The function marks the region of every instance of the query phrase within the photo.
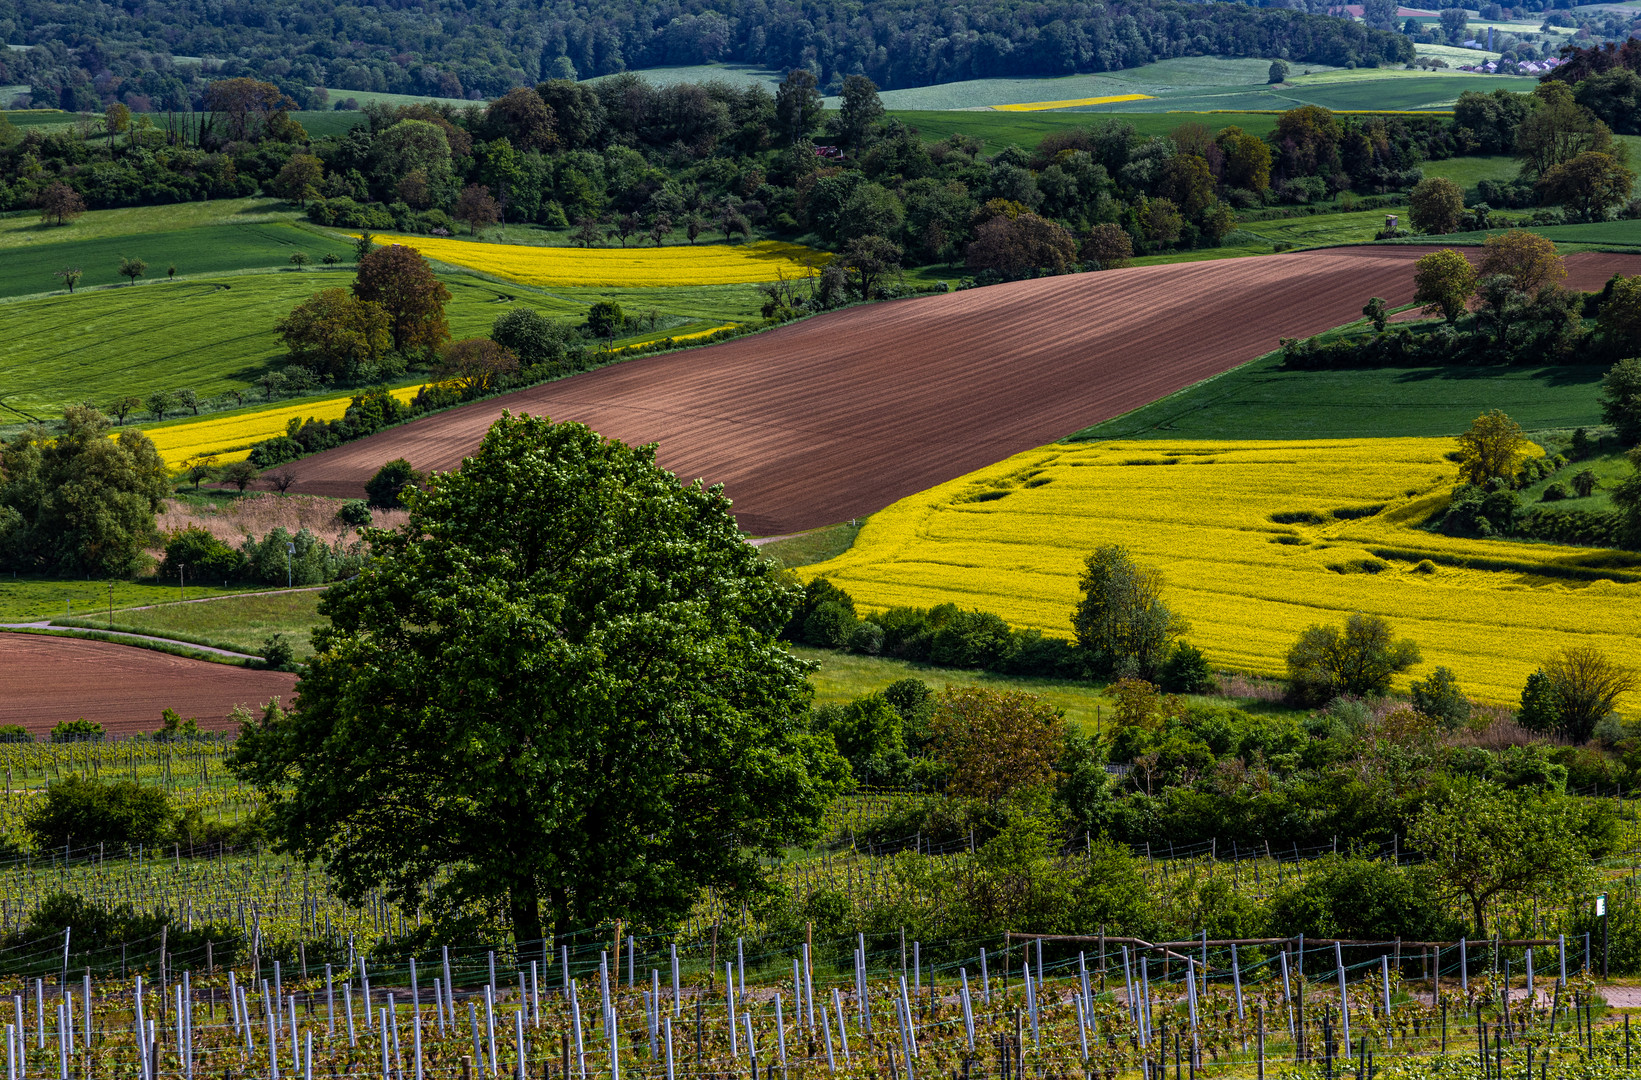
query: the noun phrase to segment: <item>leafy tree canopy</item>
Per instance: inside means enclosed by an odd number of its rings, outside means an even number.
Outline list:
[[[612,916],[660,926],[681,918],[705,885],[745,895],[763,884],[756,858],[813,838],[846,772],[829,739],[807,730],[804,667],[775,640],[797,597],[739,533],[720,490],[682,484],[655,465],[654,450],[604,440],[583,426],[504,414],[460,472],[436,475],[425,492],[409,493],[410,519],[400,531],[366,531],[374,557],[360,576],[328,591],[320,606],[330,625],[315,633],[316,653],[303,674],[294,712],[271,709],[243,732],[232,761],[237,773],[269,793],[277,842],[294,853],[325,858],[343,894],[356,899],[375,887],[415,903],[431,885],[436,903],[504,910],[519,941],[586,928]]]

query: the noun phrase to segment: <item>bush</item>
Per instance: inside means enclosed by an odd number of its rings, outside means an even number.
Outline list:
[[[1328,856],[1308,866],[1303,882],[1278,891],[1268,906],[1269,931],[1285,936],[1303,933],[1309,936],[1385,940],[1395,937],[1413,940],[1452,940],[1464,929],[1444,912],[1444,906],[1419,874],[1383,861],[1352,857]]]
[[[80,718],[73,721],[61,721],[53,727],[49,737],[52,743],[84,742],[102,742],[105,736],[103,725]]]
[[[189,527],[172,533],[166,542],[162,561],[158,573],[161,580],[175,582],[181,575],[223,581],[238,578],[244,570],[244,556],[203,528]]]
[[[286,671],[291,670],[295,664],[295,657],[293,648],[283,633],[276,633],[264,639],[262,650],[262,667],[269,670]]]
[[[802,641],[813,646],[834,649],[841,648],[849,641],[857,621],[852,609],[834,600],[827,600],[817,605],[803,622]]]
[[[9,724],[0,726],[0,744],[7,743],[34,743],[34,737],[26,728],[20,725]]]
[[[1541,497],[1542,501],[1548,502],[1561,501],[1571,497],[1568,488],[1562,482],[1554,482],[1546,486]]]
[[[817,577],[804,584],[801,597],[781,635],[784,639],[799,643],[820,644],[811,640],[806,629],[810,619],[821,605],[829,603],[839,606],[848,614],[851,625],[855,618],[855,606],[852,596],[825,577]],[[838,647],[834,645],[821,647]]]
[[[1468,721],[1471,713],[1471,704],[1458,687],[1454,673],[1449,669],[1443,666],[1435,669],[1427,680],[1415,680],[1411,685],[1411,697],[1414,708],[1422,714],[1440,722],[1444,729],[1451,731],[1460,727]]]
[[[992,668],[1008,656],[1012,645],[1012,630],[1001,617],[989,612],[975,610],[954,614],[934,634],[930,652],[930,662],[944,666],[970,668]]]
[[[871,621],[862,621],[856,623],[848,634],[847,647],[850,652],[866,655],[877,655],[881,652],[884,635],[882,627]]]
[[[42,849],[62,848],[71,844],[83,847],[102,843],[151,844],[170,838],[176,818],[165,790],[128,781],[101,782],[72,775],[49,786],[44,798],[25,814],[25,827],[33,840]]]
[[[1183,640],[1175,644],[1161,670],[1159,683],[1163,689],[1171,693],[1196,693],[1207,689],[1211,682],[1211,674],[1206,655]]]
[[[368,505],[375,508],[392,509],[403,506],[402,493],[408,488],[420,485],[424,479],[423,475],[412,467],[406,459],[400,458],[385,463],[365,484]]]
[[[306,528],[292,535],[282,527],[275,527],[260,541],[248,537],[240,549],[245,561],[245,577],[269,585],[317,585],[356,572],[362,563],[363,557],[357,547],[349,551],[340,544],[332,548]]]
[[[337,516],[344,524],[355,527],[369,527],[372,523],[372,515],[369,505],[363,500],[350,500],[343,503],[337,512]]]

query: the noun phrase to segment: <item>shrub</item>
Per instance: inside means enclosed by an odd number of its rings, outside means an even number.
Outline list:
[[[102,843],[150,844],[169,838],[176,817],[165,790],[128,781],[101,782],[72,775],[51,785],[42,799],[25,814],[25,827],[40,849],[59,848],[72,844],[84,846]]]
[[[862,621],[856,623],[848,634],[847,647],[850,652],[866,655],[876,655],[881,652],[884,635],[883,627],[871,621]]]
[[[1579,497],[1590,497],[1599,486],[1598,476],[1591,470],[1586,468],[1574,475],[1570,481],[1570,485]]]
[[[100,724],[80,718],[73,721],[61,721],[53,727],[50,733],[50,741],[54,743],[83,742],[99,742],[104,740],[104,727]]]
[[[1411,685],[1411,697],[1414,708],[1420,713],[1437,721],[1447,730],[1455,730],[1467,722],[1471,713],[1471,704],[1459,689],[1454,673],[1443,665],[1436,668],[1427,680],[1415,680]]]
[[[831,602],[845,609],[852,619],[855,614],[855,606],[852,596],[825,577],[816,577],[803,585],[800,599],[781,634],[785,640],[801,643],[810,643],[804,630],[810,617],[821,604]]]
[[[199,578],[226,580],[239,577],[244,569],[244,556],[201,527],[189,527],[172,533],[166,542],[162,561],[158,571],[160,579],[175,582],[181,574]]]
[[[34,739],[33,735],[22,725],[9,724],[0,726],[0,743],[32,743]]]
[[[1387,862],[1353,857],[1327,856],[1309,867],[1302,882],[1278,891],[1268,906],[1269,931],[1284,935],[1305,934],[1312,936],[1385,940],[1394,937],[1416,940],[1443,940],[1455,938],[1464,929],[1444,913],[1444,905],[1420,875]]]
[[[405,489],[420,485],[424,479],[423,475],[412,467],[406,459],[400,458],[385,463],[365,484],[368,506],[376,508],[391,509],[403,506],[402,495]]]
[[[931,645],[930,658],[933,663],[945,666],[972,668],[991,668],[1008,656],[1012,643],[1012,630],[1001,617],[992,613],[975,610],[955,614],[935,632]]]
[[[281,671],[291,670],[296,662],[293,648],[283,633],[276,633],[264,639],[262,650],[262,666],[267,669]]]
[[[369,527],[372,522],[372,515],[369,505],[363,500],[350,500],[345,502],[338,508],[337,516],[344,524],[355,527]]]
[[[852,609],[835,600],[826,600],[816,605],[804,621],[801,640],[816,647],[837,649],[844,646],[849,640],[857,621]]]
[[[1566,500],[1570,494],[1566,485],[1559,482],[1553,482],[1546,487],[1541,497],[1541,501],[1550,502]]]
[[[1171,693],[1196,693],[1207,689],[1211,681],[1211,674],[1206,655],[1185,641],[1178,641],[1161,669],[1160,684],[1163,689]]]

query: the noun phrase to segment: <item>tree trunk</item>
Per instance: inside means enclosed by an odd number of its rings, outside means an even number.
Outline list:
[[[527,877],[515,881],[509,891],[509,909],[515,943],[521,947],[526,942],[541,940],[544,936],[539,903],[535,882]]]

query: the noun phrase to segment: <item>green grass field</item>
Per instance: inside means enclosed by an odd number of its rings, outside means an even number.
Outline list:
[[[133,614],[118,609],[176,602],[180,597],[176,583],[159,583],[151,579],[139,581],[105,581],[43,577],[15,577],[0,575],[0,623],[30,622],[63,617],[106,618],[110,605],[114,607],[116,620],[121,621]],[[247,591],[249,587],[241,585],[230,588],[190,583],[186,583],[186,598],[235,594]]]
[[[293,253],[303,252],[315,267],[326,253],[352,262],[352,244],[283,222],[262,224],[234,225],[33,244],[5,250],[5,270],[0,275],[0,297],[27,296],[63,290],[63,281],[54,275],[67,266],[82,269],[80,290],[95,286],[129,286],[129,281],[118,272],[122,257],[137,257],[148,264],[144,279],[153,283],[166,279],[168,267],[175,266],[178,274],[186,277],[252,269],[284,267],[299,278],[302,273],[290,264]]]
[[[1400,214],[1405,221],[1407,207],[1392,207],[1378,210],[1341,212],[1312,216],[1251,222],[1239,225],[1238,229],[1227,242],[1246,236],[1257,237],[1262,246],[1285,241],[1297,248],[1369,242],[1383,228],[1387,214]]]
[[[1223,439],[1346,438],[1457,435],[1484,411],[1501,408],[1530,432],[1601,424],[1598,399],[1604,367],[1492,368],[1375,369],[1335,371],[1284,371],[1279,354],[1272,354],[1128,414],[1078,432],[1067,441],[1150,438]]]
[[[1508,181],[1515,178],[1519,171],[1519,163],[1514,157],[1507,155],[1487,155],[1451,158],[1446,160],[1426,162],[1422,167],[1425,177],[1443,177],[1453,181],[1465,189],[1467,199],[1474,199],[1477,185],[1481,180]]]
[[[117,629],[204,643],[260,656],[265,639],[275,633],[284,633],[301,660],[312,654],[310,631],[323,621],[317,612],[320,591],[298,591],[224,598],[200,603],[169,603],[144,610],[113,610],[113,621]],[[78,616],[94,623],[107,620],[107,610]],[[176,601],[176,590],[172,588],[168,600]]]
[[[0,368],[0,401],[34,415],[49,415],[69,403],[189,387],[203,397],[250,388],[265,371],[282,366],[284,351],[273,325],[300,302],[321,289],[351,286],[352,269],[311,269],[229,273],[82,292],[16,300],[0,306],[13,330],[7,340],[7,364]],[[580,319],[593,301],[614,298],[632,318],[657,314],[657,332],[640,323],[618,345],[675,333],[757,317],[761,297],[752,285],[663,288],[538,290],[465,273],[440,273],[452,296],[446,312],[454,339],[485,335],[497,316],[516,304],[528,305],[551,317]]]
[[[760,547],[765,555],[777,560],[785,567],[792,568],[828,560],[851,548],[860,527],[858,523],[844,523],[773,541]]]
[[[1559,245],[1578,245],[1574,250],[1595,247],[1627,248],[1641,246],[1641,218],[1612,221],[1540,227],[1535,227],[1532,231],[1552,239]],[[1488,237],[1508,230],[1488,230],[1418,238],[1417,243],[1443,243],[1480,244]]]
[[[990,154],[1008,144],[1032,150],[1047,134],[1087,126],[1097,118],[1085,112],[1008,113],[987,111],[903,111],[893,112],[928,141],[937,141],[959,133],[983,140]],[[1124,113],[1118,118],[1133,125],[1141,135],[1163,135],[1186,123],[1201,123],[1214,130],[1235,125],[1253,134],[1264,135],[1275,129],[1276,114],[1157,112],[1153,113]]]
[[[337,101],[353,98],[361,106],[374,102],[397,106],[419,104],[431,101],[437,104],[449,105],[459,108],[476,105],[482,107],[484,101],[472,101],[460,98],[449,98],[355,90],[328,89],[329,100],[328,104],[333,106]]]
[[[364,112],[349,110],[313,110],[291,113],[292,117],[299,122],[310,137],[317,138],[341,135],[358,125],[365,122]]]
[[[300,215],[283,201],[271,198],[239,198],[89,211],[66,227],[42,224],[37,211],[25,210],[0,214],[0,251],[46,244],[57,244],[222,225],[256,225],[299,220]]]

